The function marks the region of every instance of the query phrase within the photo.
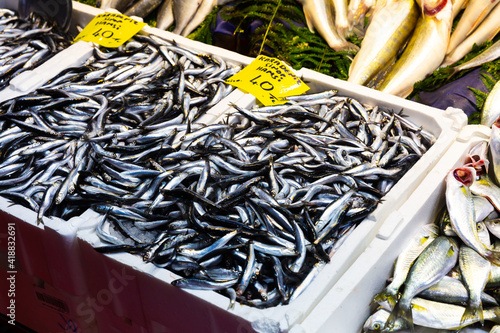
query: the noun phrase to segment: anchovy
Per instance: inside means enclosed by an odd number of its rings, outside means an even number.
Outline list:
[[[9,60],[0,67],[0,88],[2,89],[9,85],[11,79],[23,72],[31,69],[38,64],[42,63],[50,58],[58,52],[66,48],[70,45],[73,38],[56,25],[49,22],[40,16],[34,13],[25,18],[20,17],[14,12],[2,12],[1,17],[4,22],[8,22],[9,29],[3,29],[0,32],[0,40],[2,47],[0,51],[0,59]],[[46,44],[51,44],[51,48]]]
[[[97,225],[102,243],[109,243],[109,252],[129,251],[141,256],[145,261],[179,274],[178,287],[216,290],[243,304],[262,308],[290,302],[297,298],[363,218],[374,209],[389,187],[379,183],[390,181],[392,185],[408,170],[407,157],[425,153],[434,139],[430,133],[423,140],[418,136],[424,129],[390,110],[380,109],[330,91],[290,98],[283,106],[268,108],[234,106],[228,111],[236,121],[204,124],[198,120],[232,90],[223,80],[241,67],[216,56],[199,54],[156,36],[137,35],[118,49],[97,48],[86,66],[69,70],[29,95],[0,104],[0,170],[7,170],[0,178],[0,192],[11,200],[34,209],[43,216],[70,218],[90,208],[105,216]],[[379,146],[391,149],[381,165],[362,165],[368,174],[355,174],[356,167],[372,160]],[[223,267],[235,274],[216,279],[208,272]],[[372,134],[378,138],[362,140]],[[31,184],[19,186],[24,179]],[[106,245],[98,249],[106,253]]]

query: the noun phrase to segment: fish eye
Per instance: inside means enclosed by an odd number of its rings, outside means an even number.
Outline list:
[[[376,323],[373,325],[373,329],[378,330],[381,328],[380,324]]]

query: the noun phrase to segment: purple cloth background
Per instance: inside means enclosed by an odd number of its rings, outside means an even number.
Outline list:
[[[477,89],[484,92],[488,92],[481,78],[481,73],[484,73],[479,68],[474,70],[457,80],[451,82],[432,92],[421,92],[416,100],[423,104],[435,107],[439,109],[445,109],[448,107],[453,107],[461,109],[469,116],[473,113],[479,111],[476,106],[476,99],[469,87]]]

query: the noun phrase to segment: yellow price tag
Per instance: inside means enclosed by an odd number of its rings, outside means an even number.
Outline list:
[[[132,37],[144,27],[146,23],[136,21],[124,15],[116,13],[103,13],[95,16],[92,20],[76,37],[73,42],[81,40],[95,43],[105,47],[115,48],[123,44]]]
[[[264,56],[261,55],[244,68],[239,72],[226,80],[226,83],[230,84],[245,92],[253,95],[265,106],[281,104],[285,103],[284,97],[288,96],[304,94],[309,88],[293,71],[288,65],[277,59]]]

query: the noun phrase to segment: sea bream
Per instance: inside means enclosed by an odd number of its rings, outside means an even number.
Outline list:
[[[479,319],[482,325],[484,323],[483,306],[481,298],[481,294],[484,289],[489,276],[491,268],[491,262],[490,262],[478,254],[475,250],[464,244],[460,245],[459,260],[459,265],[462,275],[462,279],[468,291],[469,297],[466,308],[463,314],[461,322],[466,322]],[[482,227],[484,231],[486,229],[483,223]],[[490,246],[489,242],[485,244],[483,245]]]
[[[404,290],[399,300],[392,311],[387,321],[385,328],[391,330],[398,322],[402,319],[406,327],[413,328],[412,300],[418,293],[436,283],[452,269],[456,265],[458,258],[458,246],[454,239],[444,236],[438,236],[426,247],[415,261],[410,270],[407,277]]]
[[[446,330],[451,330],[456,331],[480,321],[476,318],[465,321],[460,320],[465,309],[463,306],[428,300],[417,297],[412,300],[412,306],[413,320],[415,324],[423,327]],[[394,327],[388,327],[384,321],[390,310],[386,309],[380,309],[367,319],[363,327],[364,332],[396,332],[406,328],[399,320]],[[484,320],[500,323],[500,307],[495,307],[484,310]]]
[[[404,283],[411,267],[414,262],[422,252],[438,235],[438,226],[434,224],[428,224],[419,229],[418,234],[414,237],[413,237],[405,248],[397,258],[394,270],[393,278],[390,284],[381,292],[374,297],[374,301],[380,304],[387,302],[393,307],[395,306],[399,289]]]

